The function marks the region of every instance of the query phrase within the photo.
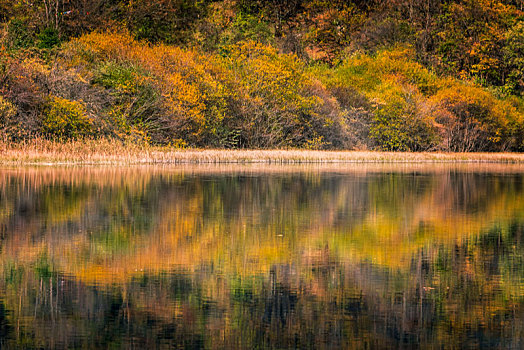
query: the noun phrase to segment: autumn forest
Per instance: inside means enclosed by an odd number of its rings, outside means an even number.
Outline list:
[[[270,149],[274,148],[473,152],[478,151],[524,151],[524,0],[395,0],[391,1],[213,0],[0,0],[0,136],[3,142],[15,143],[37,138],[59,142],[89,138],[119,140],[129,143],[186,148]]]

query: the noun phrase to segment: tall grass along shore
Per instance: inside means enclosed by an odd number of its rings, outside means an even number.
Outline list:
[[[104,139],[96,140],[74,140],[66,142],[59,142],[40,139],[20,143],[0,142],[0,165],[8,166],[17,165],[68,165],[109,164],[122,165],[145,164],[182,164],[245,163],[281,163],[285,164],[304,163],[520,163],[524,164],[524,153],[456,153],[434,152],[389,152],[367,151],[323,151],[292,149],[258,150],[190,149],[179,149],[172,147],[163,147],[122,143],[121,141]]]

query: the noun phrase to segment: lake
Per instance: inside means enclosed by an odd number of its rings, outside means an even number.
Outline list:
[[[237,165],[158,167],[37,167],[0,169],[0,346],[4,348],[313,348],[524,348],[524,166],[513,165],[401,165],[342,164],[338,165]]]

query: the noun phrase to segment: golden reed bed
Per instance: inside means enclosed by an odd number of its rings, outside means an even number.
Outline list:
[[[451,153],[429,152],[416,153],[408,152],[348,151],[323,151],[290,149],[286,150],[243,150],[181,149],[131,144],[125,144],[119,141],[111,140],[92,140],[70,141],[63,143],[38,139],[22,143],[16,143],[0,142],[0,165],[48,165],[103,164],[113,165],[136,164],[205,164],[228,163],[281,163],[286,164],[309,163],[520,163],[524,163],[524,153]]]

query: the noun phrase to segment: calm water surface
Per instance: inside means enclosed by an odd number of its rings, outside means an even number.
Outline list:
[[[524,348],[524,168],[516,166],[383,166],[343,165],[339,166],[248,166],[145,168],[0,168],[0,348],[448,348]]]

